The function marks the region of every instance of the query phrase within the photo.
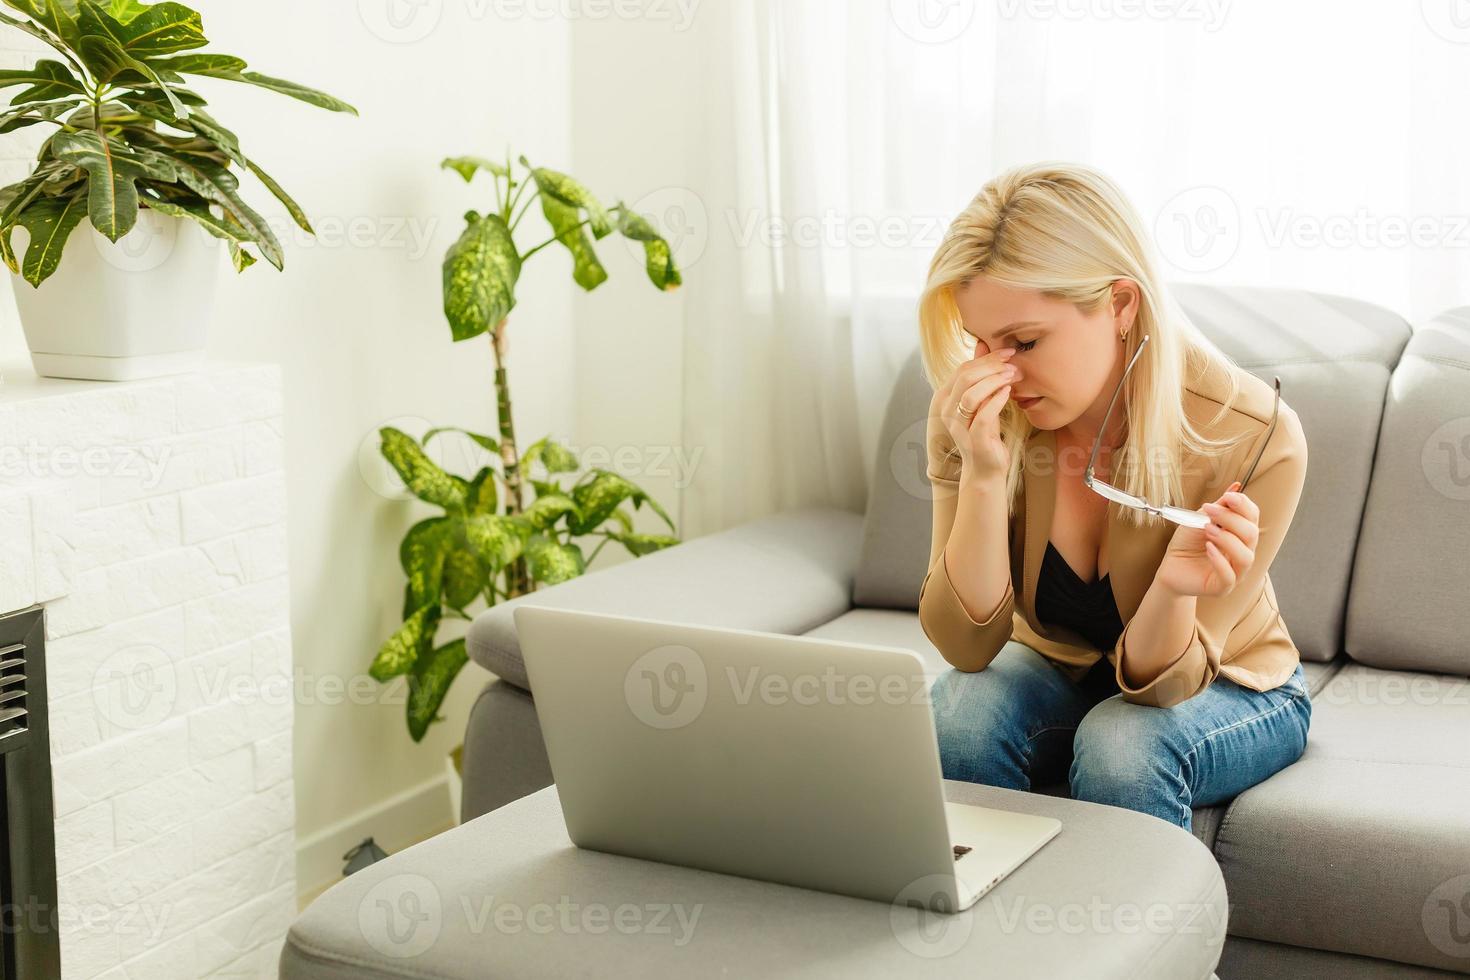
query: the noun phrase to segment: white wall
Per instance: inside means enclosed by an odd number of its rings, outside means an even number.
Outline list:
[[[358,106],[360,118],[326,112],[263,90],[207,79],[197,81],[217,119],[240,134],[243,147],[302,204],[320,233],[315,241],[296,231],[274,200],[251,180],[246,198],[272,220],[285,242],[286,270],[281,274],[262,261],[239,276],[225,267],[211,330],[211,357],[278,362],[283,371],[292,635],[298,674],[314,684],[296,708],[295,760],[299,841],[319,845],[301,875],[303,889],[321,883],[322,855],[341,855],[332,831],[393,799],[403,812],[361,825],[391,849],[449,823],[442,759],[463,734],[469,706],[490,675],[471,664],[444,705],[445,720],[418,746],[406,735],[402,704],[338,704],[329,683],[361,676],[379,644],[398,625],[403,583],[396,552],[403,531],[432,509],[379,496],[358,469],[359,445],[383,423],[405,416],[493,431],[492,356],[485,338],[453,344],[441,311],[440,262],[459,232],[464,210],[494,206],[490,183],[468,184],[437,165],[445,155],[524,153],[534,161],[570,170],[569,25],[561,20],[498,17],[490,4],[463,2],[392,5],[419,16],[396,31],[382,15],[390,3],[326,4],[199,2],[213,49],[245,57],[256,70],[322,88]],[[511,323],[511,372],[518,433],[525,443],[548,431],[574,442],[575,375],[571,285],[566,259],[547,248],[524,270]],[[0,296],[0,357],[24,359],[24,344],[10,298]],[[544,227],[537,211],[521,227],[533,245]]]

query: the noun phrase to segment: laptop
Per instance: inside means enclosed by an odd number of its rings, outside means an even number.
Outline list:
[[[521,604],[512,613],[569,836],[581,848],[946,913],[967,909],[1060,831],[1055,818],[946,802],[923,660],[910,649]]]

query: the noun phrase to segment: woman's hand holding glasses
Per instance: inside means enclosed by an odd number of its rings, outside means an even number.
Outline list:
[[[1241,483],[1237,480],[1217,501],[1203,505],[1200,509],[1211,517],[1211,523],[1203,528],[1194,528],[1182,524],[1177,526],[1155,576],[1155,581],[1178,596],[1222,596],[1231,592],[1241,577],[1252,567],[1259,538],[1259,509],[1255,502],[1239,490]]]

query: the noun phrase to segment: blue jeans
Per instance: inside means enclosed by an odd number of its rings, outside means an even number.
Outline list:
[[[1253,691],[1220,676],[1204,691],[1173,707],[1162,708],[1125,702],[1115,680],[1113,664],[1101,659],[1079,682],[1073,682],[1038,651],[1012,639],[985,669],[973,673],[950,669],[937,677],[930,691],[944,778],[1025,790],[1058,776],[1066,767],[1072,797],[1149,813],[1189,830],[1193,808],[1226,801],[1297,760],[1305,749],[1312,708],[1301,665],[1282,686],[1266,692]]]

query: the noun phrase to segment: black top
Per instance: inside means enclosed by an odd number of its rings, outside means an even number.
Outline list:
[[[1048,540],[1037,587],[1036,610],[1038,618],[1043,624],[1067,627],[1081,634],[1097,649],[1105,652],[1112,649],[1123,630],[1123,624],[1116,605],[1108,575],[1092,583],[1084,582]]]

